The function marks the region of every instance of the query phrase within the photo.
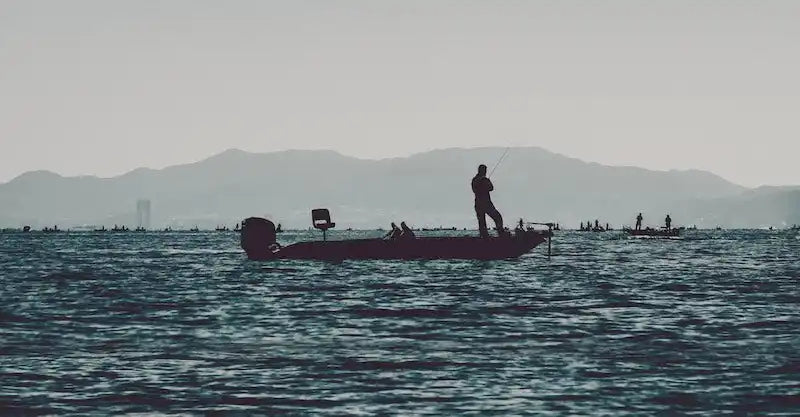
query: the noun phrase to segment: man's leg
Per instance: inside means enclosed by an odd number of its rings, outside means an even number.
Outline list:
[[[487,208],[486,212],[493,220],[495,224],[498,235],[502,234],[504,230],[503,224],[503,220],[501,215],[493,205],[491,205]]]
[[[485,217],[486,213],[484,209],[476,206],[475,208],[476,214],[478,221],[479,232],[481,237],[488,237],[488,229],[487,231],[486,221]]]

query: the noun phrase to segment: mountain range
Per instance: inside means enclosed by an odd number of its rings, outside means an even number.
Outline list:
[[[311,208],[328,207],[341,228],[387,227],[389,222],[404,220],[415,226],[475,227],[470,180],[481,162],[492,168],[507,149],[490,147],[467,149],[452,148],[420,153],[408,157],[371,160],[348,157],[333,151],[292,151],[253,153],[232,149],[198,162],[156,170],[141,168],[110,179],[91,176],[65,177],[46,171],[27,172],[0,186],[0,227],[58,225],[62,228],[84,225],[135,225],[136,200],[149,199],[152,204],[152,227],[230,226],[248,216],[266,216],[288,227],[306,228],[310,223]],[[597,220],[617,226],[630,225],[638,212],[642,212],[648,225],[659,226],[668,212],[676,224],[703,227],[778,227],[800,223],[800,187],[775,187],[745,188],[704,170],[656,171],[633,167],[616,167],[581,161],[534,147],[510,148],[491,178],[496,188],[491,197],[509,223],[523,216],[528,221],[554,221],[565,227],[576,227],[580,221]]]

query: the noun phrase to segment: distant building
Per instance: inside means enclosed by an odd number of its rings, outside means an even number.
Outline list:
[[[138,200],[136,206],[137,210],[137,228],[149,229],[151,225],[151,204],[150,200],[144,199]]]

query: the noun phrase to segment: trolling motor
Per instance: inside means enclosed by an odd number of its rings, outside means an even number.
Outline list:
[[[271,259],[275,257],[275,253],[280,247],[276,240],[276,228],[273,222],[263,218],[255,217],[251,217],[246,219],[242,222],[240,239],[241,245],[250,260],[260,260]]]

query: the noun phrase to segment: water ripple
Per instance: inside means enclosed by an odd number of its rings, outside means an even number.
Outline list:
[[[515,261],[399,261],[254,263],[243,258],[233,233],[115,234],[0,234],[0,415],[167,413],[216,414],[508,414],[583,415],[723,414],[796,415],[800,409],[800,241],[796,232],[738,231],[696,231],[679,240],[630,240],[619,234],[561,233],[554,242],[554,257],[548,260],[540,249]],[[281,237],[297,240],[315,238],[311,233],[287,233]]]

